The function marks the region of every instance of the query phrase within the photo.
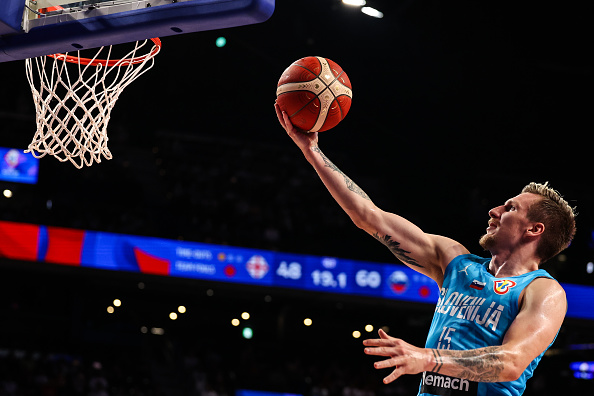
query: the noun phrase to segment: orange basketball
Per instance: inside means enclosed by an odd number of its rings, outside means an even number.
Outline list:
[[[351,107],[352,89],[350,81],[347,75],[338,64],[329,59],[315,56],[308,56],[300,59],[291,64],[282,74],[277,85],[277,102],[280,108],[288,114],[294,126],[308,132],[321,132],[331,129],[344,119]]]

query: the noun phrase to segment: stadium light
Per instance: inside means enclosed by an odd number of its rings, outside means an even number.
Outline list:
[[[363,13],[369,16],[377,18],[383,18],[383,13],[379,11],[374,8],[370,7],[362,7],[361,10]]]
[[[246,339],[251,339],[253,336],[253,330],[249,327],[245,327],[242,332],[243,337]]]
[[[227,42],[226,38],[221,36],[217,38],[215,43],[218,48],[221,48],[225,46]]]
[[[343,4],[353,6],[362,6],[366,5],[366,0],[342,0]]]

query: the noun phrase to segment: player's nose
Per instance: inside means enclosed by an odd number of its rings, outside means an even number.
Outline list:
[[[502,210],[503,206],[497,206],[499,207],[492,208],[488,213],[491,218],[499,218],[501,213],[501,208]]]

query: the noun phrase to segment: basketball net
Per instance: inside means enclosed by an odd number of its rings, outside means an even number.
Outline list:
[[[84,165],[91,166],[94,162],[101,163],[101,156],[108,160],[113,157],[107,146],[108,138],[106,132],[111,112],[119,96],[126,87],[154,65],[154,58],[161,50],[161,42],[158,38],[136,42],[133,49],[120,59],[112,59],[112,46],[101,47],[93,58],[82,58],[78,50],[76,56],[65,54],[58,54],[26,59],[26,71],[36,110],[37,132],[25,152],[29,152],[38,159],[49,154],[64,162],[70,160],[79,170]],[[137,55],[150,41],[153,45],[146,55]],[[105,58],[99,60],[100,55]]]

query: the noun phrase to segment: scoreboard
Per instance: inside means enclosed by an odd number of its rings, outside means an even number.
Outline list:
[[[122,271],[250,285],[355,295],[429,303],[436,304],[439,292],[436,282],[403,265],[377,263],[338,258],[288,253],[130,235],[53,227],[40,225],[0,221],[0,257],[107,270]]]
[[[439,289],[433,280],[401,264],[360,261],[342,258],[307,255],[165,239],[112,233],[63,228],[31,224],[0,221],[0,257],[13,259],[118,271],[123,271],[258,286],[283,288],[316,292],[323,292],[434,304],[438,301]],[[594,299],[594,288],[589,286],[562,284],[566,292],[569,304],[567,316],[594,320],[594,312],[588,303]]]
[[[439,291],[434,281],[403,265],[374,263],[340,258],[296,254],[191,242],[186,242],[86,231],[84,244],[101,246],[100,249],[83,250],[81,266],[100,268],[127,270],[171,276],[251,285],[356,295],[431,303],[437,303]]]

